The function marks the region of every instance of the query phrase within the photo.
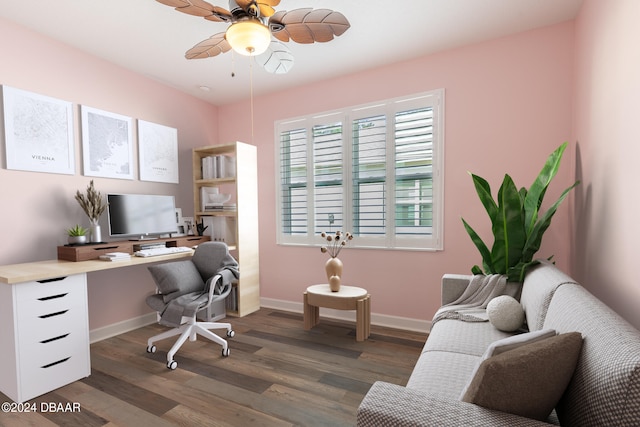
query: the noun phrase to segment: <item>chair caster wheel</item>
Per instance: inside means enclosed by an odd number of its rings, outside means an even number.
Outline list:
[[[230,338],[233,338],[235,336],[235,332],[233,330],[229,330],[228,332],[227,330],[226,336]]]
[[[167,368],[173,370],[175,370],[177,367],[177,362],[174,360],[170,360],[172,361],[167,362]]]
[[[149,347],[148,345],[146,349],[147,353],[155,353],[157,349],[155,345],[150,345]]]
[[[223,347],[222,352],[222,356],[224,357],[228,357],[230,353],[230,349],[228,348],[224,349]]]

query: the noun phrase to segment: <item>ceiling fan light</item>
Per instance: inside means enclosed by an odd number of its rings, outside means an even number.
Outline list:
[[[256,19],[250,19],[232,24],[226,31],[226,40],[237,53],[248,56],[262,54],[268,47],[271,40],[271,34],[268,28]]]

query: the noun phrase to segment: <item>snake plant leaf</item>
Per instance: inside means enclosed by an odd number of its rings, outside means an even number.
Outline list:
[[[533,260],[528,262],[521,261],[517,264],[509,269],[507,272],[507,281],[514,282],[523,283],[526,272],[529,268],[537,264],[539,264],[539,260]]]
[[[482,270],[479,266],[475,265],[474,265],[471,270],[472,274],[475,275],[482,275],[484,274]]]
[[[556,201],[542,216],[536,223],[528,238],[525,246],[523,249],[523,260],[531,261],[536,252],[538,251],[541,245],[542,238],[544,233],[550,225],[551,221],[559,206],[565,199],[570,191],[581,183],[577,180],[574,184],[564,190],[560,197]]]
[[[472,178],[476,191],[492,222],[497,215],[498,207],[493,198],[491,194],[491,189],[489,183],[485,179],[474,174],[470,174]]]
[[[526,242],[526,237],[523,223],[524,219],[522,213],[520,195],[515,184],[509,175],[505,175],[503,182],[498,193],[498,211],[496,217],[493,221],[494,244],[491,251],[493,272],[497,274],[506,274],[509,268],[517,264],[521,257],[522,250]]]
[[[490,274],[492,270],[491,266],[492,264],[492,258],[491,253],[486,245],[480,237],[470,225],[462,218],[461,218],[465,228],[482,257],[483,261],[483,265],[487,274]],[[473,273],[476,274],[482,274],[480,273]],[[473,266],[478,268],[479,271],[479,267]]]
[[[531,233],[538,219],[538,213],[548,186],[557,173],[564,152],[568,144],[565,142],[556,149],[547,159],[542,169],[531,186],[524,203],[525,219],[527,233]]]

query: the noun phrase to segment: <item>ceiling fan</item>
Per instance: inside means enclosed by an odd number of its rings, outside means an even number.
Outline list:
[[[229,10],[215,6],[203,0],[156,0],[161,3],[173,7],[178,11],[203,18],[215,22],[231,23],[225,32],[217,33],[188,50],[185,55],[187,59],[199,59],[213,57],[232,49],[243,55],[255,56],[257,62],[269,72],[280,74],[288,72],[293,65],[293,55],[283,42],[292,41],[303,44],[310,44],[316,42],[327,42],[333,40],[334,36],[341,36],[350,26],[348,20],[341,13],[326,9],[301,8],[288,11],[277,11],[273,8],[279,4],[281,0],[229,0]]]

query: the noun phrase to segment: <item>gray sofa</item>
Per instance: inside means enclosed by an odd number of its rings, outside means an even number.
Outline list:
[[[468,322],[452,319],[440,320],[434,324],[406,387],[376,381],[360,404],[357,415],[357,426],[532,426],[551,425],[574,426],[640,426],[640,332],[634,328],[568,276],[548,262],[543,262],[529,272],[522,286],[520,300],[525,313],[527,326],[530,331],[553,329],[559,333],[580,332],[583,338],[577,364],[567,387],[552,413],[545,422],[487,408],[462,401],[461,394],[468,383],[487,348],[491,343],[514,334],[499,331],[490,322]],[[456,300],[467,286],[471,276],[445,275],[442,281],[442,305]]]

